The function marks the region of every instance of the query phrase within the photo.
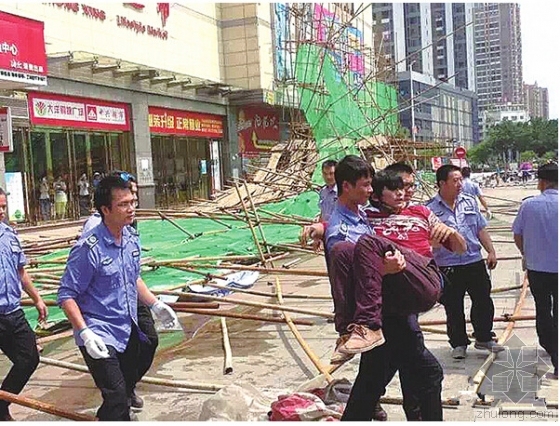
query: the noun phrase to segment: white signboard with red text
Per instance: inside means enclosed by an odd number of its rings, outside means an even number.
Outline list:
[[[105,130],[126,131],[130,130],[130,119],[129,108],[128,104],[107,101],[45,93],[32,92],[28,94],[28,106],[32,125],[39,126],[56,126],[84,128],[98,130]]]

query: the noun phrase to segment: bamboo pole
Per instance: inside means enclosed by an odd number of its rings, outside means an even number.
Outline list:
[[[202,269],[224,269],[244,271],[254,271],[272,274],[295,275],[305,276],[320,277],[328,277],[327,271],[314,271],[299,269],[288,269],[290,270],[279,268],[273,269],[233,264],[225,263],[218,266],[210,264],[203,264],[191,265],[188,267],[194,267]],[[181,264],[180,266],[185,266]]]
[[[203,383],[197,383],[180,380],[173,380],[163,379],[145,376],[139,382],[145,383],[176,388],[181,388],[208,391],[218,391],[224,387],[224,385]],[[40,357],[40,362],[44,364],[62,368],[64,368],[85,373],[89,373],[88,367],[77,364],[44,357]]]
[[[246,181],[243,181],[248,197],[250,206],[251,206],[254,215],[256,219],[256,224],[262,239],[263,243],[268,255],[271,255],[270,248],[268,244],[263,230],[261,225],[261,221],[254,203],[251,193],[249,189]],[[271,267],[273,268],[275,267],[273,262],[269,262]],[[263,263],[263,266],[266,267],[266,264]]]
[[[72,337],[73,335],[73,330],[71,329],[65,331],[61,333],[54,334],[49,336],[41,337],[37,339],[37,344],[41,344],[40,345],[65,338]]]
[[[266,322],[279,323],[285,324],[283,319],[277,318],[264,315],[259,315],[231,312],[228,310],[218,310],[220,311],[193,309],[179,308],[175,311],[180,312],[196,314],[205,316],[209,316],[226,317],[239,319],[244,320],[249,320]],[[312,326],[316,324],[312,321],[304,319],[295,319],[293,323],[300,325]]]
[[[296,339],[304,351],[320,373],[324,375],[329,384],[334,380],[328,371],[327,367],[324,366],[319,359],[313,352],[306,342],[297,328],[294,324],[292,319],[289,313],[285,312],[284,311],[283,315],[286,322],[293,334]],[[284,303],[282,296],[282,290],[280,282],[278,277],[275,277],[276,293],[278,304],[282,306]]]
[[[158,213],[163,220],[166,220],[189,237],[189,239],[193,239],[196,238],[196,235],[183,228],[172,219],[166,216],[165,214],[158,211]]]
[[[234,299],[226,296],[224,297],[220,297],[205,295],[197,293],[190,293],[162,290],[155,290],[151,293],[158,294],[176,295],[206,300],[210,300],[223,303],[232,303],[232,304],[249,306],[289,312],[305,314],[313,316],[320,316],[329,319],[334,318],[334,314],[320,311],[294,307],[281,306],[274,304],[265,303]]]
[[[230,225],[218,219],[214,218],[204,212],[198,211],[195,213],[203,217],[211,220],[219,224],[228,228],[228,229],[232,229],[233,227]]]
[[[235,187],[241,203],[248,224],[255,243],[264,268],[266,269],[266,262],[264,254],[262,251],[251,220],[248,212],[237,181],[235,181]]]
[[[233,373],[233,369],[232,354],[231,348],[227,326],[225,317],[222,316],[220,319],[222,334],[222,342],[224,350],[224,375],[228,375]]]
[[[535,315],[521,315],[515,316],[511,315],[503,315],[505,316],[494,317],[492,322],[509,322],[522,321],[535,320]],[[447,320],[426,320],[424,321],[419,321],[419,325],[422,326],[445,325],[447,324]],[[471,323],[471,319],[466,319],[465,322],[467,323]]]
[[[90,415],[78,413],[62,409],[54,405],[43,402],[23,396],[0,390],[0,399],[12,403],[30,408],[39,411],[75,421],[97,421],[96,417]]]

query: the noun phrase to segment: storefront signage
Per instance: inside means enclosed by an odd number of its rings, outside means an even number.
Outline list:
[[[21,172],[6,172],[5,175],[7,197],[9,216],[9,221],[14,221],[18,222],[25,221],[26,215],[24,193],[23,177]]]
[[[271,109],[256,107],[245,107],[239,110],[238,119],[237,132],[240,152],[245,156],[254,156],[261,152],[269,151],[279,142],[280,138],[279,116],[275,110]]]
[[[12,126],[10,108],[8,107],[0,107],[0,152],[13,152],[13,141]]]
[[[0,46],[0,80],[5,80],[36,85],[47,85],[47,60],[45,51],[44,34],[44,24],[41,22],[5,13],[0,11]]]
[[[39,126],[55,126],[85,128],[92,129],[129,131],[130,127],[129,109],[127,104],[99,100],[36,92],[28,94],[28,106],[32,125]]]
[[[189,136],[211,137],[220,138],[223,136],[223,120],[221,116],[216,115],[175,110],[157,107],[149,107],[149,127],[151,133],[169,134],[173,134]]]

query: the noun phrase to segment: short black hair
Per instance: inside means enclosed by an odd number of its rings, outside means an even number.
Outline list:
[[[414,173],[413,168],[409,165],[403,162],[397,162],[385,167],[384,171],[393,171],[397,173],[401,173],[412,174]]]
[[[112,204],[113,190],[118,189],[126,190],[127,189],[131,190],[131,185],[129,181],[125,181],[118,176],[110,175],[103,178],[99,183],[95,191],[94,198],[94,206],[103,218],[104,216],[101,210],[101,207],[105,206],[110,209]]]
[[[558,183],[558,165],[555,163],[549,163],[543,165],[538,168],[537,173],[537,178],[544,180],[549,182]]]
[[[404,183],[401,176],[397,171],[393,170],[382,170],[375,175],[372,182],[373,194],[378,198],[376,199],[381,200],[382,193],[385,188],[389,190],[404,189]]]
[[[327,160],[322,163],[322,170],[324,170],[327,168],[336,167],[337,163],[337,161],[333,160]]]
[[[347,155],[336,165],[335,172],[335,179],[337,186],[338,193],[342,195],[343,189],[343,182],[346,181],[353,185],[361,178],[373,177],[375,173],[372,166],[365,160],[355,155]]]
[[[447,181],[448,177],[451,172],[457,171],[461,172],[461,168],[452,164],[446,164],[437,169],[436,174],[436,182],[439,188],[441,180],[442,181]]]
[[[469,167],[464,167],[461,169],[461,173],[464,178],[469,178],[471,174],[471,168]]]

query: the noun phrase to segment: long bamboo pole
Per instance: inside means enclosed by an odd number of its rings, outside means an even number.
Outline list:
[[[196,235],[190,232],[182,227],[172,219],[165,215],[165,214],[158,211],[158,213],[163,220],[166,220],[189,237],[189,239],[192,239],[196,238]]]
[[[54,405],[43,402],[23,396],[0,390],[0,399],[12,403],[50,414],[60,417],[76,421],[97,421],[96,417],[90,415],[78,413],[62,409]]]
[[[172,380],[162,379],[146,376],[144,376],[139,382],[177,388],[181,388],[208,391],[218,391],[224,387],[224,385],[203,383],[197,383],[180,380]],[[40,357],[40,362],[44,364],[72,370],[86,373],[90,373],[87,367],[77,364],[67,362],[44,357]]]
[[[276,268],[276,269],[256,267],[241,265],[231,264],[221,264],[219,267],[221,269],[226,269],[244,271],[255,271],[272,274],[295,275],[305,276],[320,277],[328,277],[327,271],[312,271],[300,269],[290,269],[288,270],[280,268]],[[216,269],[217,267],[216,265],[208,264],[197,264],[188,266],[203,269]],[[185,266],[183,265],[177,265],[180,266]]]
[[[284,323],[284,320],[277,318],[264,315],[260,315],[232,312],[229,310],[218,310],[220,311],[211,310],[191,309],[179,308],[175,310],[178,312],[190,313],[208,316],[227,317],[245,320],[249,320],[266,322],[279,323]],[[299,325],[313,326],[315,323],[312,321],[304,319],[295,319],[294,322]]]
[[[261,236],[265,249],[269,256],[271,255],[270,248],[268,244],[263,230],[261,224],[261,220],[255,206],[254,201],[250,192],[246,181],[243,181],[245,189],[247,193],[250,205],[253,211],[253,215],[255,216],[257,228]],[[275,267],[273,262],[269,262],[271,267],[273,268]],[[265,267],[268,265],[264,264],[262,265]]]
[[[233,373],[233,365],[231,345],[230,343],[226,320],[223,316],[220,319],[221,328],[222,332],[222,342],[224,350],[224,375],[227,375]]]
[[[327,381],[330,383],[334,380],[330,374],[327,368],[321,362],[315,353],[311,349],[308,345],[295,325],[289,313],[285,312],[284,311],[283,315],[286,322],[293,334],[296,339],[304,351],[315,366],[321,374],[323,374]],[[278,302],[278,304],[282,306],[284,303],[282,296],[282,290],[280,282],[278,277],[275,277],[276,295]]]

